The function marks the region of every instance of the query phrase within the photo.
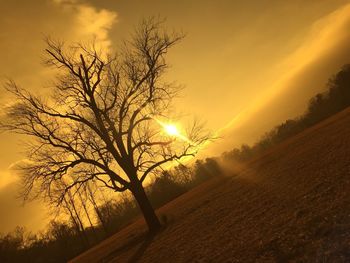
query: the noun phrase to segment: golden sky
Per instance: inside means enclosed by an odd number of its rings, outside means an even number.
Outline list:
[[[170,52],[169,61],[172,66],[167,77],[185,86],[182,98],[177,103],[178,112],[193,114],[206,121],[209,128],[215,131],[220,130],[222,139],[207,149],[205,154],[217,154],[245,142],[252,142],[268,129],[286,119],[297,115],[304,111],[307,102],[315,93],[324,89],[327,79],[339,69],[341,65],[350,62],[350,54],[348,50],[350,42],[350,10],[349,1],[341,0],[246,0],[242,1],[234,0],[151,0],[147,1],[137,0],[36,0],[32,1],[22,0],[12,1],[0,0],[0,76],[3,80],[7,77],[14,79],[23,87],[33,91],[42,91],[50,82],[53,74],[42,65],[43,37],[49,35],[69,42],[76,41],[87,41],[94,37],[106,49],[117,49],[119,40],[127,36],[141,18],[156,15],[166,17],[168,27],[184,31],[187,36],[182,42]],[[0,214],[6,213],[7,217],[0,217],[0,231],[10,230],[17,224],[23,224],[34,230],[41,228],[39,224],[45,220],[44,210],[40,204],[35,203],[22,209],[18,207],[20,203],[13,198],[16,193],[16,176],[9,169],[12,164],[22,159],[20,144],[23,138],[7,134],[0,134]],[[0,96],[1,105],[8,103],[8,98],[2,90]]]

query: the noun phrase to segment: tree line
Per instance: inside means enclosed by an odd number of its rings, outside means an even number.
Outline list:
[[[273,128],[273,129],[263,135],[255,144],[251,146],[244,144],[239,147],[223,153],[222,158],[226,160],[238,162],[246,162],[258,156],[266,150],[288,138],[308,128],[338,112],[350,106],[350,65],[348,63],[342,67],[340,71],[328,80],[326,91],[317,94],[309,100],[307,109],[303,115],[293,119],[289,119]]]

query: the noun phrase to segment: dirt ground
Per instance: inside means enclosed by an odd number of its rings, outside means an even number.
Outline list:
[[[160,217],[166,214],[167,222],[163,230],[155,236],[145,235],[146,227],[141,219],[73,260],[72,262],[283,262],[350,262],[350,108],[336,115],[275,147],[263,156],[249,163],[239,174],[228,177],[219,177],[208,181],[158,210]]]

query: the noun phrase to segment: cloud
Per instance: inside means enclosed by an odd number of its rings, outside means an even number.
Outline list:
[[[29,1],[22,0],[20,1],[7,1],[1,5],[2,15],[0,18],[0,50],[2,50],[2,62],[0,65],[0,77],[9,77],[14,79],[26,88],[39,90],[46,82],[50,75],[48,71],[42,64],[42,58],[45,45],[43,40],[45,36],[51,36],[69,42],[87,42],[93,39],[104,49],[110,48],[111,44],[109,32],[112,27],[116,22],[117,14],[106,9],[97,9],[90,5],[76,1],[49,1],[45,0]]]
[[[208,147],[206,154],[218,154],[226,150],[229,150],[243,143],[254,143],[262,134],[281,122],[289,118],[293,118],[301,114],[305,111],[309,99],[317,93],[325,90],[328,79],[340,69],[342,65],[350,62],[350,51],[349,53],[350,39],[350,5],[346,5],[318,20],[312,25],[307,36],[299,47],[289,56],[284,59],[278,66],[279,70],[285,73],[280,75],[269,89],[261,88],[262,92],[255,97],[250,105],[239,114],[233,118],[229,124],[221,131],[221,136],[222,140]]]
[[[87,5],[81,5],[77,7],[78,12],[75,20],[76,26],[76,31],[80,32],[83,38],[87,38],[93,36],[96,38],[96,42],[106,48],[110,48],[111,42],[108,36],[109,31],[113,25],[116,21],[117,15],[110,11],[104,9],[99,11],[92,7]],[[82,32],[80,30],[81,28],[85,29]]]
[[[117,13],[106,9],[97,9],[93,6],[85,3],[82,3],[76,0],[53,0],[57,5],[61,7],[64,11],[72,15],[73,19],[69,28],[69,38],[79,42],[87,40],[91,40],[93,38],[100,47],[106,49],[110,48],[111,42],[109,36],[109,32],[117,21]]]
[[[0,190],[1,190],[7,186],[17,181],[19,179],[14,174],[9,171],[11,170],[0,170]]]

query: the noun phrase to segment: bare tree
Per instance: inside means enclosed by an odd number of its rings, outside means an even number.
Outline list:
[[[90,182],[86,184],[85,190],[85,194],[87,198],[91,203],[93,207],[95,214],[105,233],[106,234],[108,234],[108,230],[106,224],[106,223],[101,213],[100,208],[96,199],[97,199],[97,195],[96,192],[98,189],[94,183],[93,186]],[[99,192],[103,197],[103,191],[99,191]]]
[[[155,231],[160,227],[160,223],[144,191],[143,184],[147,176],[161,168],[165,164],[195,154],[199,148],[209,137],[201,125],[194,123],[186,133],[180,136],[170,136],[164,132],[158,120],[163,120],[170,116],[171,102],[178,93],[180,87],[165,82],[164,75],[168,66],[165,58],[168,50],[181,40],[184,36],[174,33],[170,33],[163,28],[163,23],[155,19],[148,19],[141,23],[129,41],[125,42],[119,53],[112,56],[96,49],[80,45],[67,47],[61,42],[47,40],[47,65],[59,70],[50,98],[43,98],[17,86],[15,82],[9,82],[7,88],[15,97],[15,103],[6,109],[7,118],[2,125],[3,129],[33,137],[27,153],[28,161],[19,167],[23,175],[23,198],[37,197],[44,193],[46,197],[53,198],[60,203],[70,189],[83,186],[90,181],[98,182],[102,186],[120,192],[127,190],[131,191],[139,206],[150,231]],[[63,189],[53,187],[54,182],[63,180],[67,186]]]
[[[81,239],[82,240],[82,244],[87,245],[88,245],[88,237],[83,223],[79,212],[76,205],[73,197],[69,190],[68,192],[64,197],[61,203],[59,208],[64,210],[69,216],[72,223],[77,234]]]

